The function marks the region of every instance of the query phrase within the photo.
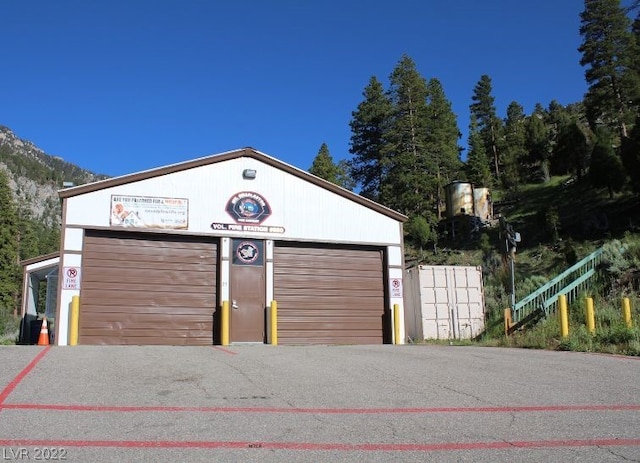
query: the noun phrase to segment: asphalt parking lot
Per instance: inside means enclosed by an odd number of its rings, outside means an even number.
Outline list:
[[[221,462],[347,461],[532,462],[537,461],[588,462],[640,461],[640,359],[616,356],[512,349],[421,345],[273,347],[258,344],[224,347],[81,347],[0,346],[0,458],[4,461],[142,462],[150,461]]]

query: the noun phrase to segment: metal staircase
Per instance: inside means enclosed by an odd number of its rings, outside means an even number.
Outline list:
[[[512,329],[516,329],[530,321],[538,320],[556,311],[558,295],[566,295],[568,304],[574,301],[582,291],[590,287],[597,272],[597,268],[602,260],[602,247],[575,264],[515,304],[511,311]]]

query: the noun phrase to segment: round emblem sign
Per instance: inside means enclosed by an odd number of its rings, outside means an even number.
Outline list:
[[[253,242],[245,241],[240,243],[239,243],[236,249],[236,254],[238,258],[241,262],[246,264],[250,264],[254,262],[258,259],[259,253],[259,249]]]
[[[256,192],[245,191],[238,193],[231,197],[227,203],[226,208],[227,213],[238,223],[259,224],[268,218],[271,214],[271,209],[266,199]]]

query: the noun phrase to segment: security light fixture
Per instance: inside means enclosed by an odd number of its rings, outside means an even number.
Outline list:
[[[251,179],[251,180],[256,178],[257,171],[254,169],[244,169],[242,174],[244,179]]]

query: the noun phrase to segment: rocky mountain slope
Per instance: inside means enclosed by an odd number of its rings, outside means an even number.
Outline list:
[[[48,227],[58,226],[61,218],[61,211],[57,191],[63,187],[63,182],[72,182],[76,185],[87,183],[106,178],[105,176],[95,174],[65,161],[59,157],[49,155],[29,141],[19,138],[8,128],[0,125],[0,167],[8,172],[10,186],[21,214],[26,215]]]

